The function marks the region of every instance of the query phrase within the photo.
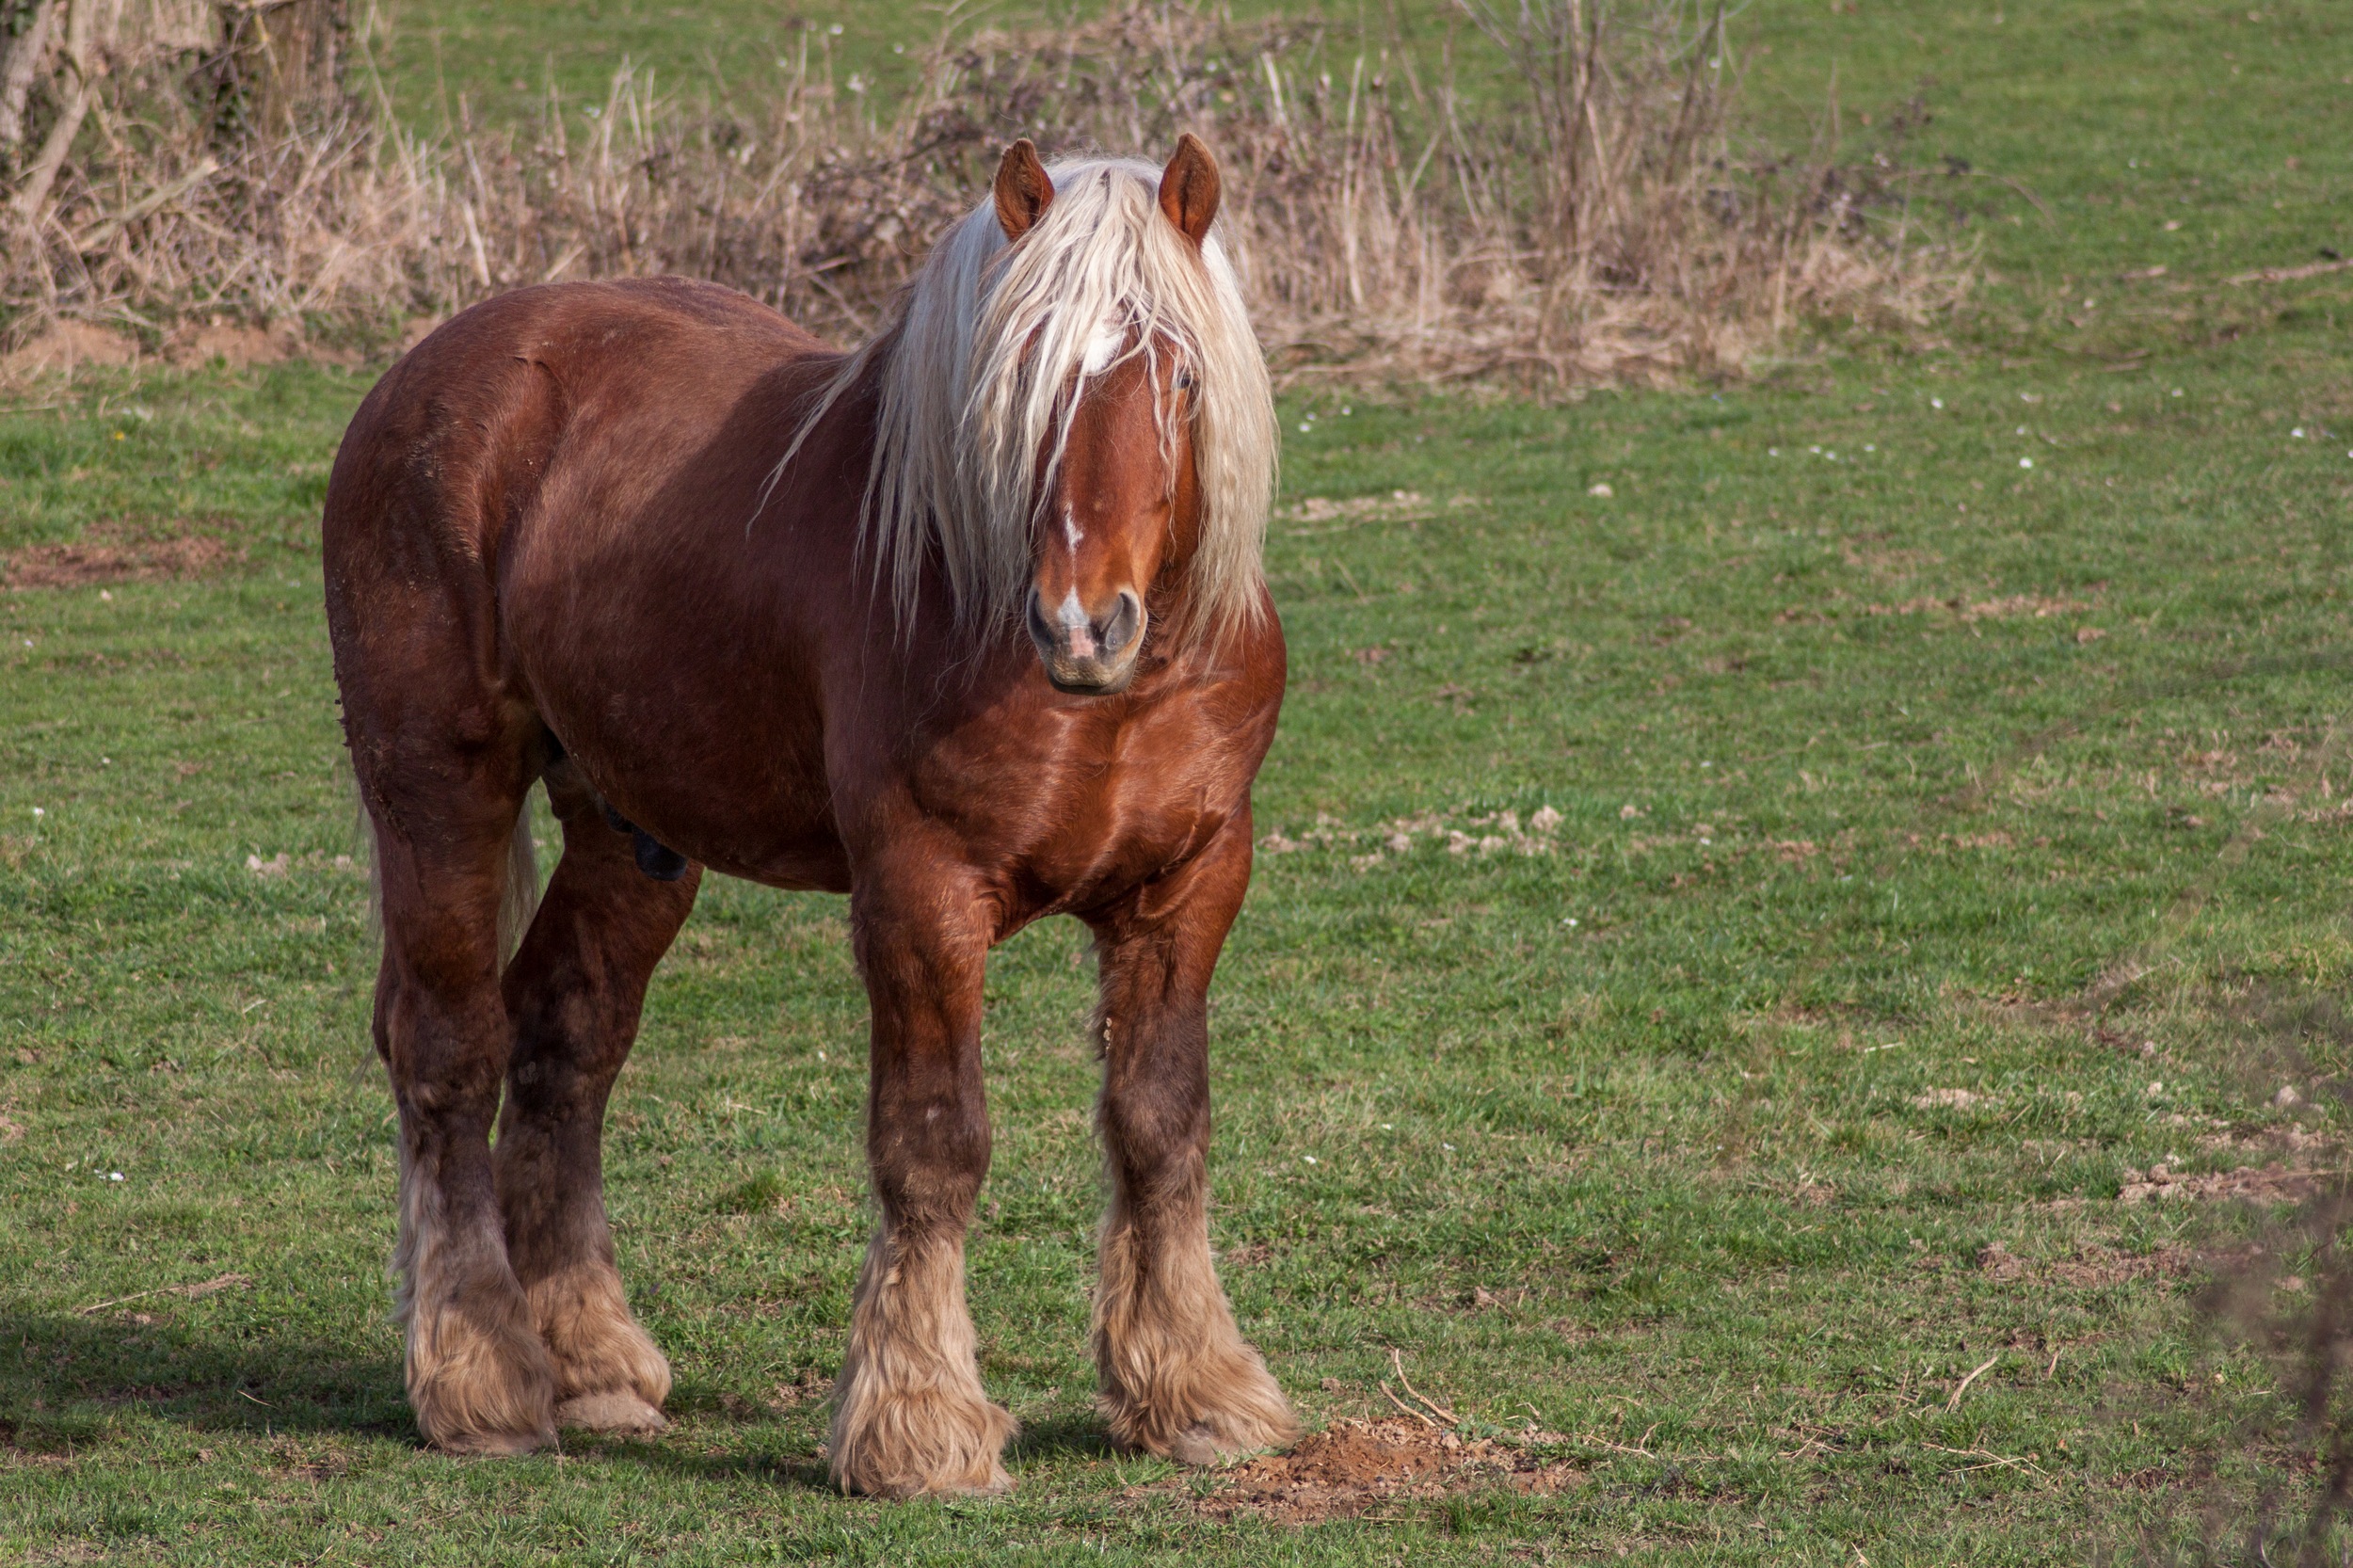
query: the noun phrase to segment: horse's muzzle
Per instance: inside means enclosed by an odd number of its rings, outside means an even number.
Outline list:
[[[1124,588],[1097,614],[1087,612],[1071,592],[1050,615],[1034,586],[1028,597],[1026,622],[1050,683],[1063,692],[1075,695],[1112,695],[1125,689],[1135,674],[1147,616],[1139,596]]]

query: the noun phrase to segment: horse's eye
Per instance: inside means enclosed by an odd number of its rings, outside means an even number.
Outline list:
[[[1189,370],[1179,369],[1173,377],[1173,386],[1180,392],[1193,389],[1194,379],[1193,375]]]

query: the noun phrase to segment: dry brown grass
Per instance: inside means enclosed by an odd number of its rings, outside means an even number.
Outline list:
[[[1166,149],[1182,128],[1209,138],[1226,174],[1225,222],[1269,354],[1287,379],[1478,380],[1543,386],[1613,377],[1733,374],[1801,322],[1922,328],[1966,290],[1969,260],[1908,227],[1901,173],[1885,154],[1859,168],[1763,156],[1738,143],[1737,63],[1727,56],[1720,16],[1678,0],[1540,0],[1525,10],[1475,13],[1525,66],[1523,80],[1475,101],[1361,33],[1318,24],[1250,24],[1172,5],[1139,7],[1053,34],[984,33],[942,42],[916,88],[882,115],[803,52],[764,87],[676,96],[625,69],[592,116],[552,103],[536,132],[419,138],[348,103],[287,129],[147,125],[135,149],[86,134],[37,213],[10,216],[0,297],[20,342],[59,317],[147,328],[218,316],[380,338],[502,289],[563,279],[679,271],[732,284],[839,338],[860,336],[951,218],[975,199],[1001,145],[1025,133],[1046,151]]]

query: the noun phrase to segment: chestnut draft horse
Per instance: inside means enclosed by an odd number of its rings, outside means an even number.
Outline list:
[[[462,312],[397,362],[361,406],[339,452],[324,509],[325,591],[348,744],[371,829],[385,941],[373,1023],[401,1122],[399,1290],[409,1399],[424,1438],[451,1451],[513,1453],[550,1444],[558,1427],[660,1429],[669,1367],[628,1309],[601,1199],[600,1123],[654,968],[687,917],[705,868],[779,888],[846,892],[872,1017],[867,1145],[879,1222],[858,1279],[830,1437],[831,1474],[843,1488],[887,1496],[1000,1490],[1012,1417],[984,1394],[963,1286],[965,1236],[991,1151],[980,1059],[984,965],[990,947],[1041,916],[1070,913],[1092,928],[1099,962],[1100,1130],[1110,1176],[1092,1334],[1108,1428],[1119,1445],[1195,1464],[1295,1434],[1285,1397],[1234,1323],[1206,1234],[1207,988],[1252,867],[1251,784],[1274,732],[1286,654],[1260,566],[1278,438],[1265,367],[1212,225],[1221,186],[1208,150],[1188,136],[1166,168],[1098,158],[1045,168],[1027,140],[1006,152],[986,201],[951,230],[872,342],[846,358],[744,296],[677,279],[524,288]],[[563,855],[537,907],[523,807],[540,781],[563,827]]]

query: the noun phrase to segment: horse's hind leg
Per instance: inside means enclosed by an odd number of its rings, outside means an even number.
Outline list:
[[[654,1431],[666,1424],[659,1411],[672,1382],[666,1360],[629,1311],[616,1266],[601,1192],[600,1136],[608,1095],[634,1038],[648,979],[692,908],[700,872],[666,883],[648,878],[635,865],[631,834],[616,830],[565,761],[547,774],[550,796],[565,834],[562,858],[504,984],[516,1038],[493,1161],[509,1259],[553,1363],[557,1423],[611,1431]]]
[[[1208,1239],[1206,1156],[1209,1133],[1206,997],[1217,956],[1246,889],[1250,865],[1249,821],[1243,817],[1178,873],[1148,887],[1123,907],[1095,920],[1102,983],[1098,1030],[1106,1070],[1098,1112],[1112,1194],[1102,1230],[1094,1335],[1101,1402],[1116,1443],[1191,1464],[1288,1441],[1299,1429],[1258,1353],[1241,1336],[1215,1272]]]
[[[395,1261],[407,1340],[407,1390],[422,1433],[431,1443],[456,1452],[526,1452],[552,1441],[553,1369],[509,1263],[492,1176],[488,1135],[512,1038],[500,987],[499,913],[507,874],[509,839],[529,781],[519,759],[454,750],[428,760],[355,745],[376,840],[376,879],[383,901],[385,950],[377,984],[374,1036],[392,1080],[401,1126],[400,1224]]]

